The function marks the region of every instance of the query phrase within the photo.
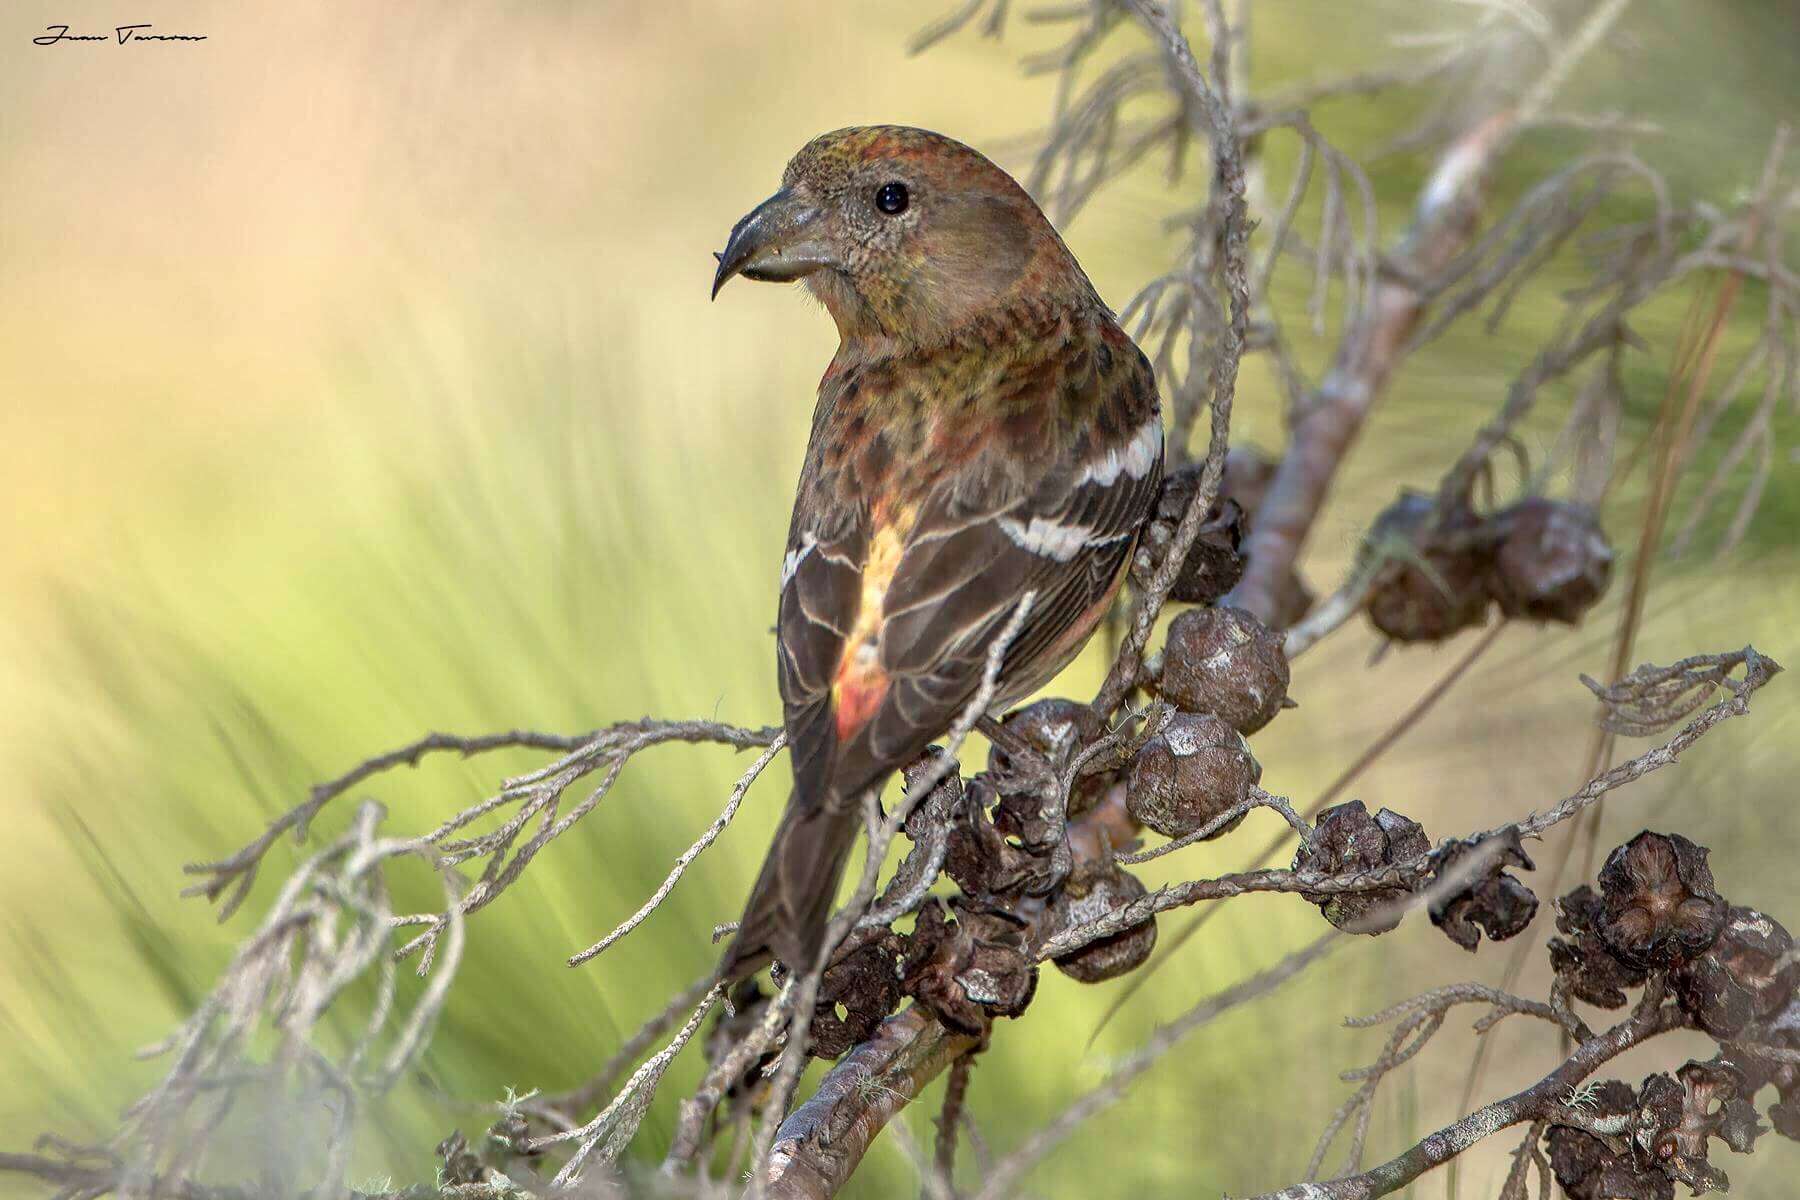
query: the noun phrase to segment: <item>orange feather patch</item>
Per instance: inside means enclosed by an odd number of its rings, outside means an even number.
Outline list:
[[[906,506],[891,514],[878,509],[874,517],[875,527],[863,569],[861,595],[857,615],[843,649],[832,690],[838,741],[848,740],[873,718],[888,690],[890,680],[880,664],[879,641],[884,614],[885,595],[903,556],[906,540],[916,519],[916,508]]]

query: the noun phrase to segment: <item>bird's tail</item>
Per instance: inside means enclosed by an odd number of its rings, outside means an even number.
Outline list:
[[[835,895],[856,835],[856,811],[833,812],[825,805],[802,805],[791,799],[748,901],[737,933],[721,964],[721,977],[730,980],[750,975],[776,956],[798,973],[810,970],[822,944]]]

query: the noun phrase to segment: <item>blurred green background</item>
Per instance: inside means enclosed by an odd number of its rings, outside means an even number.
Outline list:
[[[711,251],[813,133],[859,121],[922,123],[971,141],[1023,173],[1053,88],[1016,67],[1054,33],[1016,20],[1000,42],[966,34],[915,60],[903,44],[939,7],[852,3],[161,3],[119,16],[210,38],[183,46],[32,46],[42,26],[114,15],[17,0],[0,17],[0,768],[7,835],[0,843],[0,1121],[5,1149],[24,1149],[39,1130],[97,1137],[159,1071],[129,1054],[162,1036],[207,988],[301,849],[281,845],[246,911],[220,927],[201,902],[177,899],[182,863],[233,851],[319,779],[428,730],[577,730],[644,714],[775,721],[771,638],[776,568],[817,377],[836,340],[825,315],[792,289],[736,286],[708,305]],[[786,792],[780,767],[644,930],[581,970],[562,963],[634,909],[719,806],[745,761],[719,750],[670,747],[634,761],[609,799],[470,925],[469,956],[426,1066],[437,1086],[470,1100],[572,1085],[713,958],[709,927],[735,915]],[[1383,1035],[1336,1027],[1426,985],[1501,975],[1504,953],[1465,957],[1422,921],[1348,951],[1278,997],[1206,1029],[1055,1154],[1030,1184],[1053,1196],[1250,1192],[1297,1179],[1326,1114],[1348,1093],[1334,1072],[1371,1060]],[[1682,194],[1730,200],[1752,186],[1776,120],[1800,112],[1800,6],[1640,0],[1558,107],[1632,114],[1665,127],[1641,147]],[[1551,803],[1576,785],[1591,713],[1576,672],[1604,674],[1618,590],[1583,630],[1509,630],[1461,689],[1353,790],[1447,836]],[[1238,900],[1088,1047],[1088,1034],[1115,992],[1048,975],[1028,1016],[1002,1028],[973,1076],[972,1110],[990,1146],[1009,1147],[1168,1018],[1314,935],[1316,911],[1280,897]],[[1609,807],[1607,845],[1649,824],[1709,843],[1726,894],[1800,923],[1795,793],[1800,727],[1790,676],[1757,709]],[[1311,581],[1332,587],[1368,521],[1401,483],[1430,487],[1547,332],[1575,265],[1558,262],[1493,337],[1471,324],[1411,360],[1359,446],[1309,547]],[[1782,410],[1786,442],[1749,541],[1730,555],[1660,562],[1637,661],[1754,644],[1796,666],[1800,508],[1792,408]],[[1462,652],[1463,644],[1369,659],[1375,638],[1357,627],[1301,661],[1292,690],[1302,705],[1256,739],[1267,786],[1305,803]],[[1407,56],[1389,35],[1466,18],[1458,5],[1264,0],[1254,30],[1258,87],[1301,82]],[[1119,306],[1180,248],[1161,220],[1198,196],[1149,165],[1103,195],[1066,232],[1103,294]],[[1464,1022],[1447,1031],[1381,1104],[1370,1153],[1383,1156],[1450,1117],[1473,1043]],[[419,1084],[381,1105],[359,1151],[358,1177],[430,1178],[430,1148],[452,1125],[482,1125]],[[420,830],[539,759],[433,762],[374,787],[400,830]],[[1651,349],[1629,359],[1629,447],[1660,400],[1689,290],[1637,323]],[[1434,97],[1406,93],[1324,107],[1318,123],[1352,153],[1402,130]],[[1485,1092],[1495,1096],[1542,1074],[1556,1050],[1539,1032],[1502,1026]],[[1279,445],[1280,395],[1261,362],[1246,367],[1234,438]],[[1144,869],[1148,882],[1239,868],[1267,834],[1250,830]],[[1573,134],[1531,133],[1495,184],[1512,197],[1568,157]],[[1754,1159],[1723,1163],[1743,1192],[1795,1176],[1800,1149],[1770,1140]],[[852,1194],[891,1197],[917,1188],[905,1157],[884,1137]],[[1396,229],[1427,163],[1399,157],[1375,170],[1386,230]],[[638,1146],[659,1156],[693,1056],[679,1062]],[[1607,518],[1622,552],[1635,541],[1640,483],[1619,489]],[[1542,452],[1575,388],[1549,389],[1526,440]],[[1498,1145],[1464,1169],[1465,1195],[1492,1195],[1504,1166]],[[1763,301],[1749,286],[1727,346],[1746,344]],[[1087,694],[1100,673],[1092,652],[1055,689]],[[1271,138],[1269,173],[1284,188],[1294,148]],[[906,1120],[927,1141],[937,1088]],[[1632,1079],[1696,1044],[1621,1065]],[[1307,284],[1281,284],[1297,332]],[[1315,372],[1328,342],[1300,340]]]

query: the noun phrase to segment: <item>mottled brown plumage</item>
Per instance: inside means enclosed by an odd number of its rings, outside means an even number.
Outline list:
[[[795,791],[723,968],[733,976],[757,968],[772,954],[799,968],[812,963],[858,822],[858,798],[939,738],[979,689],[988,648],[1027,592],[1035,597],[1026,621],[1002,660],[1001,701],[1010,704],[1042,686],[1078,652],[1114,597],[1161,478],[1162,436],[1153,374],[1035,203],[1006,173],[967,146],[926,130],[884,126],[841,130],[815,139],[788,164],[782,190],[739,223],[721,257],[714,291],[735,273],[769,281],[803,278],[836,320],[842,342],[823,378],[784,559],[778,622],[778,670],[795,772]]]

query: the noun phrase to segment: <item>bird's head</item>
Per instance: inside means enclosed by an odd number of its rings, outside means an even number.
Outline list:
[[[733,276],[775,282],[803,279],[831,313],[844,339],[884,338],[925,345],[949,335],[975,317],[1024,301],[1047,305],[1097,303],[1092,287],[1046,218],[1019,183],[977,151],[941,134],[904,126],[868,126],[833,131],[811,141],[788,163],[780,190],[738,222],[718,260],[713,295]]]

